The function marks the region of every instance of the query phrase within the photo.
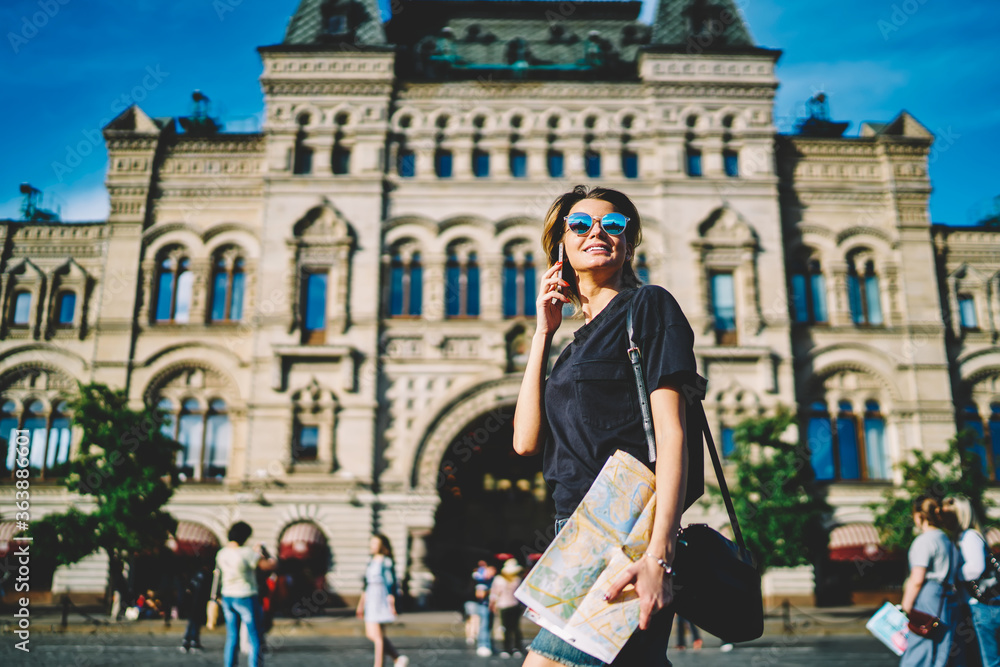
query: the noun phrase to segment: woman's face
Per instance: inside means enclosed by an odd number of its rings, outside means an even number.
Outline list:
[[[586,234],[581,236],[568,229],[564,220],[562,223],[564,231],[563,240],[565,247],[565,258],[576,272],[609,272],[620,271],[625,262],[628,251],[625,232],[617,236],[608,235],[597,222],[606,214],[616,211],[610,202],[594,199],[584,199],[576,203],[568,213],[582,212],[591,215],[595,222]],[[635,223],[630,220],[629,224]]]
[[[381,549],[381,543],[380,539],[376,537],[371,537],[369,545],[370,554],[375,555],[379,554]]]

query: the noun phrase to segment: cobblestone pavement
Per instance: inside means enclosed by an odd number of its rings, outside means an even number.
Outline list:
[[[30,655],[14,649],[15,638],[9,634],[0,635],[0,664],[6,666],[101,667],[222,666],[222,636],[206,636],[204,654],[184,654],[177,650],[179,639],[163,635],[93,633],[89,634],[38,634],[32,636]],[[738,646],[731,652],[720,652],[719,641],[709,637],[703,650],[671,651],[670,657],[675,667],[764,667],[777,666],[828,667],[847,665],[854,667],[887,667],[898,664],[898,659],[871,636],[843,636],[831,637],[791,635],[767,638]],[[358,637],[289,637],[266,658],[266,667],[367,667],[373,663],[370,643]],[[515,667],[521,664],[521,658],[480,658],[461,641],[448,637],[403,637],[396,640],[397,646],[411,658],[411,667]],[[248,664],[244,655],[241,665]]]

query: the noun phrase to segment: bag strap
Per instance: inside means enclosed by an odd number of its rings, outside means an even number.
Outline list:
[[[628,356],[632,365],[637,387],[643,425],[650,456],[650,462],[655,462],[656,445],[650,406],[641,361],[641,352],[634,336],[633,318],[634,296],[627,307],[626,324],[629,340]],[[697,414],[701,421],[701,430],[705,438],[705,443],[710,454],[718,482],[734,533],[735,540],[741,552],[746,555],[747,551],[720,460],[703,406],[699,400],[697,407]]]

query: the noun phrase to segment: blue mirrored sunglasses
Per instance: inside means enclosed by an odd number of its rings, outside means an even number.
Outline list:
[[[591,229],[596,219],[589,214],[581,212],[577,212],[569,215],[564,218],[570,230],[581,236],[586,235]],[[609,235],[616,236],[623,233],[627,225],[629,218],[622,214],[617,212],[613,212],[604,215],[599,221],[602,228]]]

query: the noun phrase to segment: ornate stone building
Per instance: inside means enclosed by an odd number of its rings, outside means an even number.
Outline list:
[[[817,476],[827,481],[837,523],[863,522],[909,451],[943,449],[959,418],[976,420],[1000,450],[999,236],[995,231],[932,227],[928,218],[930,133],[906,112],[848,138],[827,131],[779,135],[772,118],[778,51],[757,47],[731,1],[662,0],[652,27],[638,22],[640,2],[595,2],[414,0],[400,4],[384,26],[372,0],[303,0],[281,44],[260,48],[266,119],[261,133],[223,134],[205,117],[151,118],[134,105],[105,127],[111,216],[93,224],[3,222],[0,264],[0,429],[29,428],[38,478],[55,478],[77,444],[65,404],[78,379],[127,388],[133,405],[162,404],[174,417],[163,427],[185,447],[178,460],[185,479],[168,508],[182,523],[174,547],[222,540],[233,520],[248,520],[259,538],[289,557],[319,558],[332,592],[357,595],[371,528],[389,534],[412,595],[456,585],[470,556],[502,550],[523,554],[544,546],[549,506],[538,460],[518,460],[509,449],[510,426],[538,278],[548,265],[540,247],[540,224],[553,198],[580,182],[615,187],[629,193],[643,213],[643,241],[636,258],[639,275],[675,294],[695,328],[700,371],[710,381],[706,408],[725,450],[738,420],[786,406],[799,410]],[[35,484],[35,510],[64,508],[73,499],[55,482]],[[87,576],[59,573],[56,586],[87,587]],[[568,344],[578,320],[561,328],[553,348]]]

